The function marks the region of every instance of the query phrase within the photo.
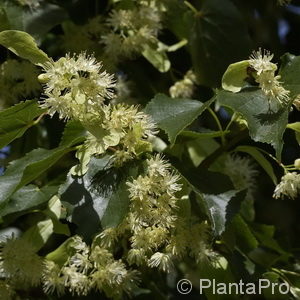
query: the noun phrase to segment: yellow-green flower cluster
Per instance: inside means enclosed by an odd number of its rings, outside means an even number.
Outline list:
[[[93,121],[92,126],[86,125],[90,133],[87,139],[86,145],[90,154],[101,154],[105,152],[108,147],[114,146],[118,146],[114,155],[116,159],[125,161],[131,157],[145,151],[151,145],[144,140],[155,133],[155,125],[147,115],[142,112],[139,112],[137,107],[124,104],[119,104],[106,106],[104,110],[103,119],[98,123]]]
[[[166,251],[172,228],[174,228],[177,217],[177,200],[175,193],[182,189],[178,183],[179,177],[170,170],[171,166],[158,155],[147,160],[147,172],[143,175],[139,175],[137,178],[127,182],[130,198],[130,209],[128,215],[120,225],[116,228],[108,228],[99,234],[100,242],[103,247],[109,248],[113,248],[117,240],[123,236],[130,236],[130,248],[125,257],[130,264],[141,265],[147,265],[151,267],[159,267],[164,271],[171,271],[173,264],[172,260],[173,254]]]
[[[129,58],[136,54],[142,52],[145,44],[154,43],[158,43],[156,38],[158,33],[161,28],[161,14],[156,5],[151,5],[147,2],[140,2],[137,7],[129,9],[123,9],[113,10],[110,15],[106,24],[108,31],[103,37],[102,40],[105,46],[105,52],[108,56],[108,58],[116,62],[121,58]]]
[[[123,237],[130,240],[130,249],[125,251],[124,257],[130,265],[147,266],[151,268],[158,268],[165,272],[171,272],[173,269],[173,260],[177,258],[181,259],[188,254],[199,262],[214,256],[208,242],[209,238],[208,225],[206,222],[195,222],[181,215],[180,208],[180,201],[175,194],[181,190],[181,186],[178,182],[180,177],[172,172],[170,165],[158,155],[147,160],[147,169],[144,174],[139,176],[131,181],[127,182],[130,195],[130,207],[128,215],[123,222],[117,228],[109,228],[101,232],[98,236],[101,246],[109,249],[113,249],[119,239]]]
[[[52,261],[46,260],[43,278],[44,291],[47,293],[56,293],[60,296],[67,290],[74,295],[87,295],[90,291],[94,289],[101,292],[105,292],[108,297],[116,299],[122,299],[124,293],[130,294],[138,282],[138,272],[127,270],[125,264],[120,260],[115,260],[112,254],[106,249],[99,247],[99,245],[93,245],[91,249],[84,243],[80,237],[74,236],[67,249],[67,253],[73,252],[68,258],[66,262],[61,266]]]
[[[300,192],[300,174],[299,174],[295,172],[289,172],[282,177],[280,182],[276,187],[274,191],[273,197],[276,198],[289,197],[287,198],[295,199],[298,195]]]
[[[37,78],[38,74],[38,70],[34,65],[27,61],[20,61],[13,59],[9,59],[3,63],[0,67],[0,110],[15,104],[20,100],[24,100],[28,97],[36,96],[41,90],[41,86]]]
[[[170,87],[169,92],[172,98],[191,98],[193,95],[195,89],[196,77],[192,70],[189,70],[185,75],[183,79],[179,81],[177,81],[174,85]]]
[[[263,92],[270,100],[275,99],[281,104],[285,104],[290,100],[289,96],[290,92],[284,88],[279,80],[281,75],[274,75],[277,69],[277,65],[271,62],[273,55],[268,51],[259,49],[259,51],[253,53],[250,57],[249,61],[250,67],[254,69],[256,73],[254,78],[259,85]]]
[[[37,255],[34,247],[26,240],[22,238],[18,238],[11,237],[0,243],[0,272],[2,276],[6,279],[8,283],[14,287],[26,289],[32,287],[39,285],[41,281],[42,272],[43,268],[43,260]]]
[[[293,103],[292,103],[297,110],[300,111],[300,94],[298,94],[293,101]]]
[[[174,194],[182,189],[178,182],[180,177],[172,172],[170,164],[165,161],[158,155],[147,160],[147,169],[146,173],[127,183],[130,196],[130,210],[126,219],[126,225],[131,233],[131,248],[126,256],[129,263],[139,265],[146,264],[150,267],[158,267],[164,271],[169,272],[173,266],[173,253],[166,251],[166,247],[170,238],[172,229],[174,228],[177,217],[177,204],[178,200]]]
[[[43,65],[45,72],[39,76],[39,80],[44,84],[45,99],[41,107],[46,108],[51,116],[58,111],[60,119],[67,119],[71,118],[79,120],[82,120],[86,114],[96,111],[101,110],[101,106],[106,99],[110,99],[114,96],[113,89],[115,85],[113,75],[108,74],[106,71],[101,71],[102,65],[92,56],[81,53],[82,54],[71,56],[68,54],[55,62],[53,61]]]
[[[75,173],[84,173],[88,162],[91,155],[99,155],[104,153],[108,148],[113,147],[115,163],[118,165],[139,154],[151,150],[151,144],[145,140],[150,136],[155,134],[155,125],[147,115],[138,111],[137,107],[124,104],[106,104],[105,101],[111,99],[115,96],[114,91],[115,83],[113,76],[101,70],[102,65],[96,61],[94,57],[82,53],[77,56],[72,56],[68,55],[59,59],[58,61],[46,63],[44,67],[45,72],[38,77],[44,84],[45,94],[46,98],[41,105],[42,108],[46,108],[51,116],[58,111],[60,118],[67,119],[71,118],[80,121],[88,131],[88,134],[86,142],[77,154],[81,164],[75,168]]]

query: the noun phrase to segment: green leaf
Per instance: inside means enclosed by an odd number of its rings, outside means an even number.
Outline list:
[[[281,293],[279,287],[279,286],[282,282],[284,278],[280,278],[282,277],[277,273],[273,272],[267,272],[263,274],[262,275],[263,278],[268,280],[270,284],[271,285],[267,288],[264,288],[263,291],[264,298],[267,300],[285,300],[287,299],[286,294]],[[289,283],[287,282],[286,283],[289,287]]]
[[[166,11],[164,13],[165,16],[164,21],[166,26],[179,40],[186,39],[189,37],[190,29],[192,27],[193,23],[193,16],[192,11],[188,9],[188,8],[183,2],[179,1],[168,1],[164,3],[167,7]],[[180,22],[177,21],[180,20]]]
[[[51,3],[41,2],[40,6],[33,10],[29,10],[24,12],[23,17],[24,28],[23,30],[30,34],[35,38],[39,39],[44,38],[47,33],[55,26],[61,23],[69,17],[66,11],[59,6]]]
[[[18,5],[12,1],[2,1],[1,5],[5,11],[6,14],[10,24],[10,28],[6,28],[9,29],[21,30],[24,31],[24,20],[25,10],[19,5]]]
[[[56,163],[61,157],[73,149],[66,147],[61,147],[52,150],[42,149],[36,149],[30,152],[23,157],[10,163],[4,175],[0,177],[0,188],[1,192],[0,197],[0,207],[4,207],[10,197],[19,189],[25,185],[31,182]]]
[[[227,0],[202,0],[200,11],[194,15],[194,24],[190,31],[190,39],[189,37],[190,50],[194,69],[200,84],[216,87],[220,86],[222,77],[227,67],[232,63],[243,60],[249,56],[251,49],[251,43],[247,28],[241,15],[231,1]]]
[[[285,107],[281,106],[277,101],[269,101],[261,90],[253,89],[245,90],[239,93],[233,93],[225,91],[219,91],[217,95],[218,103],[221,105],[229,107],[243,116],[247,122],[251,138],[255,141],[271,144],[275,149],[277,158],[280,158],[283,145],[283,135],[288,122],[288,118],[289,106]]]
[[[34,118],[38,117],[44,110],[40,109],[36,100],[31,100],[19,103],[14,106],[0,112],[0,149],[12,142],[14,140],[22,136],[26,131],[29,128],[34,124],[33,122]]]
[[[67,235],[69,237],[70,233],[68,226],[69,225],[63,224],[58,220],[61,218],[62,212],[62,204],[59,198],[55,195],[49,200],[47,209],[43,211],[44,214],[50,217],[53,223],[53,232],[59,234]]]
[[[293,123],[287,124],[287,128],[291,129],[295,131],[295,137],[299,145],[300,145],[300,122],[297,122]]]
[[[4,30],[10,29],[24,31],[31,35],[40,41],[53,27],[61,23],[68,18],[68,15],[64,9],[60,6],[42,1],[39,6],[33,9],[28,9],[18,5],[17,1],[7,1],[2,4],[7,16],[7,17],[10,22],[10,27],[3,29]]]
[[[195,167],[198,167],[203,160],[219,148],[219,145],[214,138],[208,138],[204,140],[202,138],[198,138],[200,139],[191,140],[186,143],[186,147],[190,157]],[[178,141],[179,144],[181,141],[181,137]]]
[[[259,150],[258,148],[251,146],[238,146],[234,151],[240,152],[244,152],[249,154],[250,155],[256,160],[269,176],[275,185],[277,185],[277,178],[274,172],[272,165],[264,156]]]
[[[300,122],[294,122],[296,123],[291,123],[287,124],[287,128],[288,128],[300,133]]]
[[[205,260],[201,261],[201,265],[198,268],[196,275],[197,278],[194,285],[199,284],[199,279],[210,280],[212,283],[214,279],[218,283],[224,283],[227,287],[231,283],[235,281],[235,279],[231,270],[230,265],[226,258],[220,255],[215,261]],[[233,293],[229,294],[217,294],[212,286],[208,288],[203,288],[203,292],[205,293],[205,299],[210,300],[235,300],[239,299],[239,296]],[[199,298],[200,299],[203,297]]]
[[[195,100],[185,99],[174,99],[167,96],[163,94],[157,94],[148,104],[145,109],[145,112],[150,115],[155,123],[168,134],[169,140],[172,145],[175,143],[176,138],[178,134],[182,131],[196,119],[200,115],[209,107],[214,100],[213,98],[205,103],[200,102]]]
[[[35,225],[29,228],[22,236],[22,238],[26,239],[28,241],[34,246],[37,251],[41,249],[46,243],[50,237],[53,233],[53,222],[50,218],[46,218],[48,219],[39,222]]]
[[[36,249],[36,250],[40,250],[46,243],[52,234],[54,233],[66,235],[70,235],[70,232],[68,226],[59,222],[61,215],[61,203],[59,198],[55,195],[49,200],[48,204],[48,208],[42,212],[48,217],[44,220],[39,222],[31,227],[23,234],[23,238],[28,240]]]
[[[78,225],[78,233],[88,239],[94,234],[99,231],[100,227],[105,228],[117,226],[123,219],[128,210],[129,200],[126,182],[129,178],[137,176],[138,167],[134,164],[125,165],[121,168],[115,168],[110,165],[110,156],[107,155],[100,159],[92,158],[87,172],[83,177],[73,176],[69,173],[66,181],[61,187],[59,191],[62,200],[69,212],[71,221]]]
[[[222,88],[225,90],[236,93],[240,91],[244,85],[244,81],[247,77],[247,69],[249,66],[249,62],[248,60],[244,60],[230,65],[229,66],[224,74],[222,78]]]
[[[189,131],[183,131],[179,133],[178,138],[180,137],[180,140],[188,140],[186,141],[194,140],[198,140],[220,137],[224,135],[225,134],[227,134],[231,131],[214,131],[209,130],[201,132]]]
[[[233,190],[234,188],[232,183],[229,177],[221,173],[217,172],[213,172],[204,168],[194,168],[190,166],[183,164],[178,161],[172,161],[172,164],[177,170],[185,179],[189,184],[193,190],[201,196],[201,193],[212,194],[216,194],[214,195],[225,193],[229,190]]]
[[[282,63],[281,67],[279,71],[279,75],[281,76],[280,81],[282,81],[285,88],[291,92],[290,96],[293,98],[300,94],[300,56],[295,56],[288,53],[284,55],[283,55],[281,59],[282,59]]]
[[[57,186],[46,186],[40,189],[34,185],[29,185],[22,188],[12,195],[9,201],[0,211],[0,217],[2,217],[12,213],[18,212],[18,213],[26,211],[46,202],[57,192],[58,188]]]
[[[75,248],[77,236],[72,236],[61,244],[58,248],[48,254],[47,254],[45,258],[54,262],[60,266],[61,267],[67,260],[70,257],[76,253],[76,248]]]
[[[212,224],[212,228],[216,236],[220,236],[225,230],[226,225],[238,212],[240,208],[240,204],[244,197],[244,192],[239,193],[235,190],[231,190],[224,193],[216,195],[208,194],[203,194],[202,199],[204,200],[208,215]]]
[[[0,7],[0,31],[6,30],[10,29],[10,26],[5,9],[2,7]]]
[[[283,250],[276,240],[274,236],[275,234],[275,227],[271,225],[270,225],[254,223],[250,225],[253,233],[257,239],[263,246],[275,251],[281,254],[289,254]]]
[[[161,72],[163,73],[168,71],[170,68],[171,64],[165,51],[158,51],[157,47],[158,46],[154,45],[145,44],[143,47],[142,55],[157,69]]]
[[[41,65],[45,63],[50,61],[49,57],[43,51],[38,48],[34,40],[28,33],[20,31],[14,30],[8,30],[0,32],[0,44],[8,49],[17,55],[22,58],[27,59],[34,64]]]
[[[229,231],[233,231],[238,248],[242,250],[243,252],[247,253],[254,249],[256,249],[259,245],[258,241],[257,240],[249,227],[242,217],[238,214],[233,218],[231,223],[228,227]]]
[[[73,146],[82,142],[85,140],[86,130],[81,124],[79,121],[70,120],[66,125],[63,134],[60,144],[60,146],[64,146],[66,145]]]

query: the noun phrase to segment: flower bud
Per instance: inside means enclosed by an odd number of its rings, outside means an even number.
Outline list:
[[[295,168],[300,169],[300,158],[299,158],[295,160],[294,164]]]

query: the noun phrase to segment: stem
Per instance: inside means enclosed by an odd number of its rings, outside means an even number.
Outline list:
[[[45,112],[41,114],[37,119],[32,122],[29,126],[30,127],[37,125],[41,120],[47,113],[48,112]]]
[[[230,121],[227,125],[225,129],[225,131],[228,131],[233,122],[236,120],[236,114],[235,112],[232,116]]]
[[[184,3],[187,7],[191,9],[191,11],[192,11],[196,14],[198,14],[199,13],[197,9],[189,2],[188,1],[184,1]]]
[[[284,173],[286,174],[287,172],[287,168],[279,161],[272,155],[266,151],[260,148],[257,148],[258,150],[267,155],[272,159],[280,166],[284,169]]]
[[[222,133],[221,137],[222,145],[225,145],[225,141],[226,143],[225,139],[223,129],[221,124],[215,112],[209,107],[207,109],[210,113],[214,119],[219,129]]]
[[[169,52],[173,52],[188,44],[188,43],[187,39],[183,39],[177,43],[170,46],[169,45],[167,51]]]
[[[116,152],[118,150],[110,146],[106,149],[113,151],[111,152]]]

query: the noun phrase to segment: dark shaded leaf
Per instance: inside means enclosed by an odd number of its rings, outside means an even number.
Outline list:
[[[253,89],[245,90],[239,93],[233,93],[225,91],[218,91],[217,98],[219,104],[229,107],[243,116],[247,122],[251,138],[255,141],[259,142],[268,143],[272,145],[276,151],[276,156],[280,159],[283,145],[283,134],[287,125],[288,121],[289,106],[282,106],[275,100],[270,102],[261,90]]]
[[[285,88],[291,92],[290,95],[292,97],[296,97],[299,93],[300,95],[300,56],[295,56],[288,53],[282,56],[282,64],[279,73],[280,77],[281,75],[280,81],[282,81]]]
[[[61,187],[59,191],[62,200],[68,208],[70,215],[70,221],[78,225],[78,233],[88,239],[101,228],[105,228],[117,226],[123,219],[128,210],[129,200],[126,181],[133,177],[137,176],[138,168],[136,165],[126,165],[121,168],[115,168],[110,165],[110,156],[104,156],[102,159],[92,158],[89,164],[89,168],[86,174],[81,177],[73,176],[69,173],[66,181]]]
[[[45,203],[57,192],[58,188],[57,186],[46,186],[40,189],[34,185],[28,185],[19,190],[14,194],[11,197],[9,201],[0,211],[0,217],[6,216],[6,215],[17,212],[19,213],[35,207],[43,203]]]
[[[60,146],[64,146],[67,145],[72,146],[82,142],[85,140],[86,131],[79,121],[70,120],[66,125],[63,134],[60,144]]]
[[[203,194],[202,198],[205,203],[208,215],[210,219],[212,224],[212,228],[216,236],[220,236],[225,230],[227,223],[237,214],[240,209],[241,202],[245,197],[245,192],[238,192],[234,190],[231,190],[224,193],[216,195],[208,194]]]
[[[38,102],[34,100],[27,100],[29,101],[22,102],[14,106],[0,112],[0,149],[12,142],[14,140],[22,136],[26,131],[29,128],[33,125],[33,120],[37,117],[44,111],[38,106]]]
[[[241,15],[231,1],[227,0],[203,0],[199,13],[194,14],[194,24],[190,32],[190,50],[194,69],[198,78],[199,83],[204,85],[216,87],[220,86],[222,77],[229,64],[240,61],[248,57],[251,51],[251,43],[247,28]]]
[[[214,100],[214,98],[204,103],[195,100],[185,99],[174,99],[167,96],[163,94],[157,94],[145,108],[145,112],[150,115],[159,128],[163,129],[168,135],[170,143],[174,145],[177,135],[189,125],[200,115],[209,107]]]
[[[264,156],[259,150],[260,149],[252,146],[239,146],[234,150],[237,151],[244,152],[249,154],[250,155],[256,160],[269,176],[275,185],[277,184],[277,178],[274,172],[272,165]]]

